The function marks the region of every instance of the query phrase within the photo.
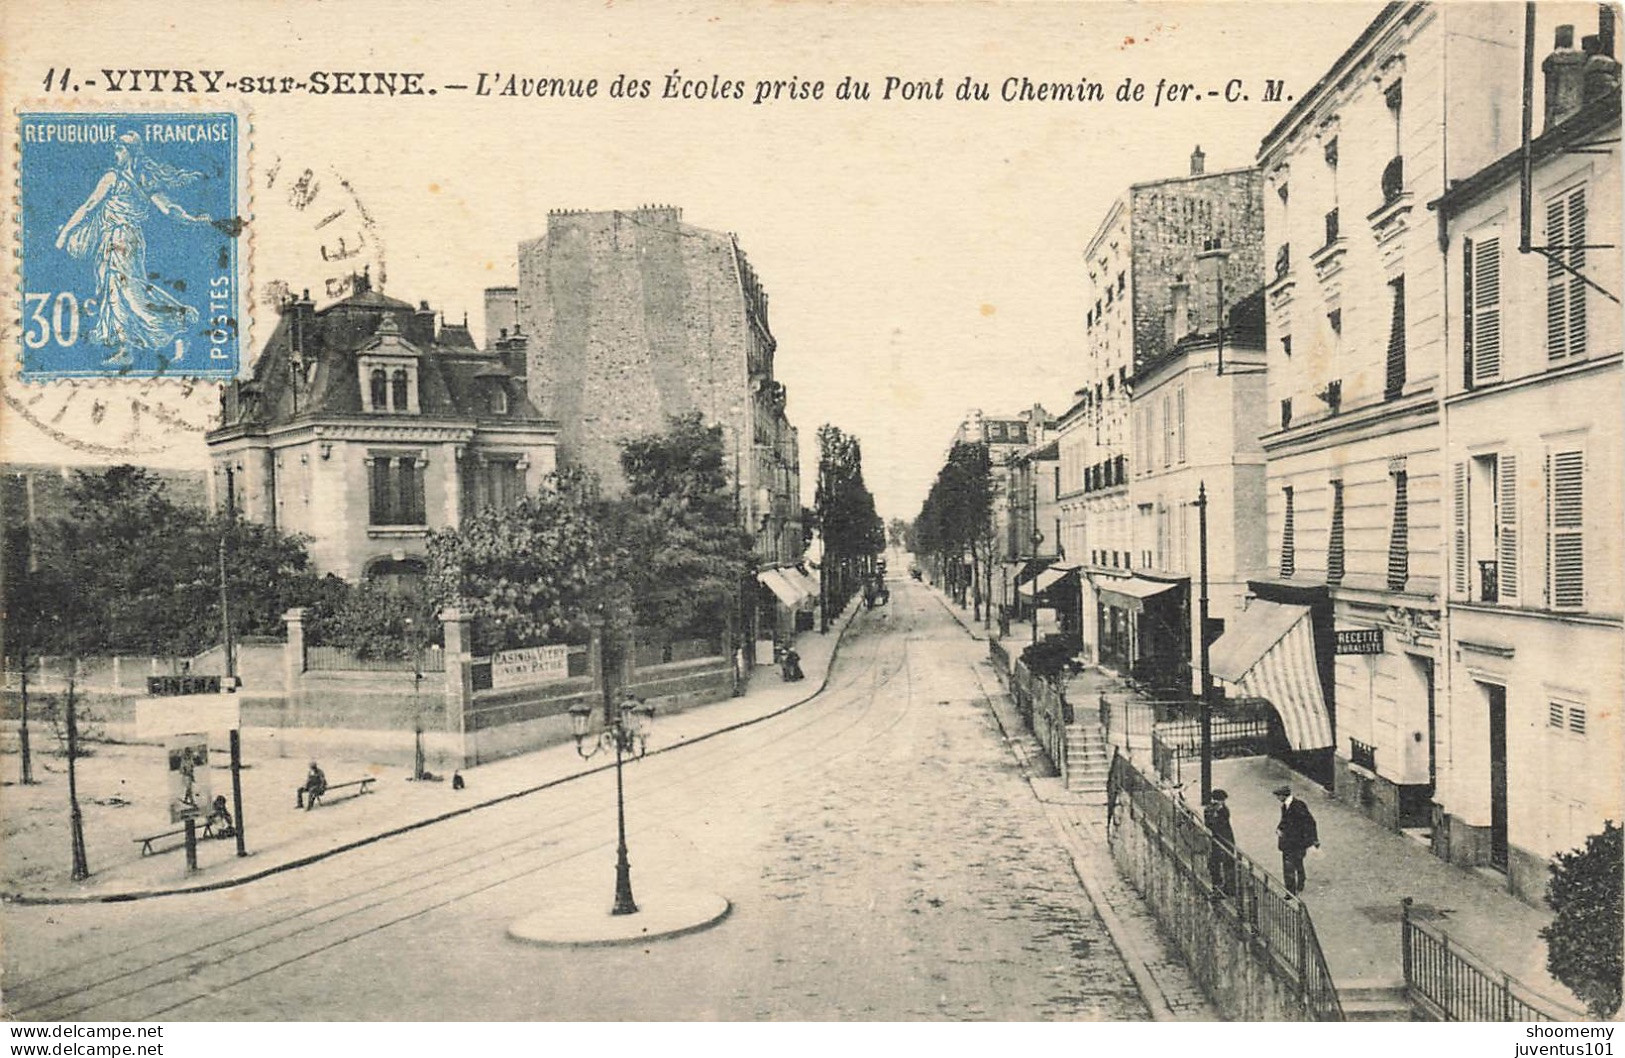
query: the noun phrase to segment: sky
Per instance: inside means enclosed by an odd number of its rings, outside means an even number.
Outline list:
[[[598,78],[595,99],[525,99],[451,91],[411,99],[299,94],[249,97],[256,188],[251,229],[255,290],[276,279],[319,291],[325,269],[309,219],[288,208],[288,174],[310,168],[330,202],[359,203],[374,223],[363,261],[377,264],[389,295],[429,303],[482,334],[483,288],[517,282],[516,244],[544,232],[549,209],[626,209],[650,202],[682,206],[688,224],[735,233],[770,295],[778,377],[788,387],[788,414],[803,436],[804,502],[811,503],[817,426],[830,421],[862,440],[866,479],[883,517],[914,517],[963,415],[972,407],[1003,416],[1040,403],[1057,415],[1069,406],[1083,364],[1084,247],[1111,204],[1132,182],[1184,174],[1199,143],[1209,171],[1252,164],[1260,139],[1290,104],[1261,102],[1264,78],[1281,79],[1288,97],[1307,91],[1381,8],[1377,3],[684,3],[655,8],[617,4],[437,7],[362,2],[346,4],[247,3],[230,7],[231,34],[211,30],[225,9],[170,4],[159,19],[146,8],[68,3],[39,18],[12,4],[3,13],[8,94],[37,94],[48,69],[119,67],[207,68],[276,76],[322,70],[418,70],[430,86],[521,76]],[[73,440],[95,435],[97,450],[67,448],[31,425],[12,402],[2,410],[7,462],[107,460],[126,423],[93,428],[75,406],[52,427]],[[742,81],[749,96],[762,80],[824,81],[822,100],[660,99],[673,72],[679,79]],[[150,422],[130,448],[155,465],[206,465],[198,433],[154,431]],[[1103,85],[1104,102],[1002,102],[999,90],[1006,78]],[[1234,77],[1251,99],[1153,103],[1158,80],[1222,92]],[[882,99],[887,77],[943,85],[946,99]],[[609,86],[619,73],[651,81],[651,99],[609,98]],[[989,85],[991,100],[958,102],[953,90],[967,76]],[[844,76],[870,82],[868,102],[833,98]],[[1120,104],[1113,96],[1126,77],[1145,83],[1145,100]],[[6,382],[43,419],[55,400]],[[171,104],[187,96],[123,96],[118,104]],[[254,327],[262,344],[275,314],[259,306]],[[213,402],[206,389],[185,400]]]

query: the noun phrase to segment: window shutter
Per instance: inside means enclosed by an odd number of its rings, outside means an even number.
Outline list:
[[[1398,471],[1393,474],[1395,500],[1388,559],[1387,589],[1391,591],[1402,591],[1408,579],[1408,479],[1406,471]]]
[[[1171,396],[1165,393],[1162,402],[1162,422],[1163,426],[1162,465],[1167,468],[1173,461],[1173,436],[1174,422]]]
[[[1568,336],[1567,275],[1558,263],[1559,254],[1554,253],[1547,258],[1547,323],[1549,359],[1560,359],[1568,354]],[[1565,231],[1565,202],[1561,197],[1547,202],[1547,244],[1561,244]]]
[[[1453,590],[1457,595],[1465,598],[1469,596],[1468,516],[1468,481],[1467,464],[1459,462],[1453,468],[1452,565]]]
[[[1291,578],[1295,572],[1294,504],[1294,490],[1290,485],[1283,488],[1285,504],[1280,560],[1280,575],[1284,578]]]
[[[1583,355],[1587,344],[1587,303],[1585,282],[1576,272],[1583,271],[1586,261],[1585,246],[1587,223],[1587,210],[1584,187],[1579,187],[1548,201],[1546,238],[1549,247],[1566,247],[1549,251],[1547,270],[1547,322],[1549,359]],[[1560,267],[1559,261],[1566,263],[1573,272]]]
[[[1330,483],[1332,494],[1332,508],[1327,561],[1327,583],[1339,585],[1345,573],[1344,516],[1344,486],[1342,480],[1335,480]]]
[[[1582,609],[1585,602],[1584,556],[1583,453],[1579,451],[1555,452],[1551,458],[1549,480],[1551,500],[1550,523],[1550,552],[1551,604],[1554,609]]]
[[[1501,454],[1497,461],[1499,482],[1497,510],[1497,571],[1499,600],[1503,602],[1515,601],[1519,591],[1519,559],[1517,493],[1517,461],[1513,454]]]
[[[1186,433],[1186,392],[1183,385],[1176,390],[1177,414],[1177,458],[1180,463],[1186,462],[1187,458]]]
[[[1476,385],[1499,379],[1501,370],[1501,357],[1499,259],[1499,238],[1482,240],[1474,249],[1471,319],[1472,383]]]
[[[1565,725],[1565,707],[1563,703],[1557,702],[1548,702],[1548,726],[1561,730]]]
[[[1464,237],[1462,247],[1463,365],[1463,385],[1470,390],[1474,384],[1474,313],[1473,309],[1474,291],[1474,241]]]
[[[390,472],[390,463],[386,457],[373,457],[370,461],[370,523],[374,525],[384,525],[391,524],[388,480]]]
[[[1585,283],[1578,275],[1568,275],[1569,291],[1568,353],[1572,356],[1584,355],[1588,336],[1586,314],[1587,304]],[[1577,271],[1584,271],[1587,214],[1584,187],[1574,189],[1568,196],[1568,220],[1567,241],[1571,249],[1568,256],[1570,266]]]
[[[1384,396],[1387,400],[1397,399],[1402,393],[1406,379],[1406,305],[1404,276],[1390,282],[1392,316],[1389,345],[1387,351]]]

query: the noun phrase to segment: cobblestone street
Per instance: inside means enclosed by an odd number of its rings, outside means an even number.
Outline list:
[[[926,590],[908,585],[850,629],[825,693],[787,714],[633,764],[625,776],[634,889],[648,896],[666,887],[703,888],[731,899],[733,914],[710,931],[633,947],[556,949],[521,946],[505,935],[511,921],[564,893],[611,893],[614,827],[613,775],[596,775],[226,893],[170,897],[124,905],[6,909],[8,935],[25,938],[31,964],[9,968],[11,1010],[22,1017],[258,1019],[314,1018],[742,1020],[1147,1019],[1152,1013],[1078,878],[1068,849],[984,697],[981,651]]]

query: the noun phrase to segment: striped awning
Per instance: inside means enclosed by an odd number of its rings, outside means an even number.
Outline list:
[[[1137,577],[1097,582],[1097,589],[1107,604],[1134,612],[1143,611],[1145,599],[1153,598],[1178,587],[1177,583],[1154,581]]]
[[[1331,724],[1318,673],[1309,608],[1254,599],[1210,649],[1210,670],[1214,678],[1244,696],[1268,700],[1282,720],[1285,735],[1294,750],[1320,749],[1333,745]]]
[[[1077,566],[1054,565],[1037,574],[1033,579],[1020,585],[1017,592],[1024,597],[1032,597],[1035,593],[1040,595],[1064,579],[1078,571]]]
[[[757,576],[758,581],[770,590],[785,607],[795,609],[806,595],[800,587],[794,583],[779,568],[760,571]]]
[[[782,567],[781,572],[785,574],[792,583],[800,587],[806,597],[812,598],[821,595],[821,589],[819,580],[808,573],[804,573],[798,567]]]

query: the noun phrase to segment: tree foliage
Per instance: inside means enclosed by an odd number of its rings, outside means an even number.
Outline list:
[[[66,515],[47,521],[30,541],[26,533],[13,533],[7,543],[7,650],[54,654],[110,653],[184,656],[198,653],[221,641],[220,602],[221,546],[224,541],[226,585],[235,635],[279,635],[284,611],[317,595],[319,578],[311,564],[303,540],[268,527],[171,501],[162,480],[142,468],[122,466],[94,472],[77,471],[66,489]]]
[[[705,637],[718,632],[752,566],[752,540],[739,526],[733,487],[724,460],[724,448],[721,427],[706,426],[698,413],[672,417],[665,432],[632,438],[622,443],[621,465],[628,482],[628,494],[608,509],[618,554],[625,557],[621,574],[639,627]]]
[[[1612,1017],[1620,1009],[1622,996],[1622,948],[1625,944],[1622,923],[1625,896],[1622,892],[1622,874],[1625,870],[1625,848],[1620,827],[1609,820],[1601,833],[1588,837],[1584,848],[1558,854],[1550,869],[1547,900],[1555,913],[1554,921],[1540,932],[1548,945],[1547,970],[1584,1001],[1590,1014],[1600,1020]]]
[[[471,619],[474,649],[480,653],[551,642],[584,641],[591,618],[603,615],[604,585],[613,579],[616,561],[606,548],[596,481],[582,471],[567,468],[554,475],[546,488],[508,508],[488,508],[465,518],[459,528],[431,532],[427,541],[430,593],[438,603],[457,607]]]
[[[972,557],[973,573],[981,572],[990,559],[994,534],[992,519],[994,486],[987,445],[977,442],[956,442],[933,484],[914,524],[915,543],[918,551],[935,557],[948,579],[948,588],[962,597],[966,584],[961,573],[967,553]]]
[[[817,433],[820,456],[815,503],[815,513],[823,541],[823,564],[834,574],[831,588],[835,605],[842,603],[854,591],[857,571],[885,547],[885,529],[863,477],[861,446],[858,439],[830,424],[824,424]]]
[[[562,469],[540,493],[509,509],[483,511],[465,520],[461,528],[433,533],[429,539],[430,581],[435,599],[456,606],[473,619],[474,648],[477,652],[584,639],[595,622],[622,633],[633,625],[674,635],[710,635],[720,630],[751,567],[751,540],[738,526],[732,486],[725,464],[721,431],[692,414],[673,418],[665,431],[625,440],[621,463],[629,485],[624,497],[604,498],[595,479],[577,468]]]

